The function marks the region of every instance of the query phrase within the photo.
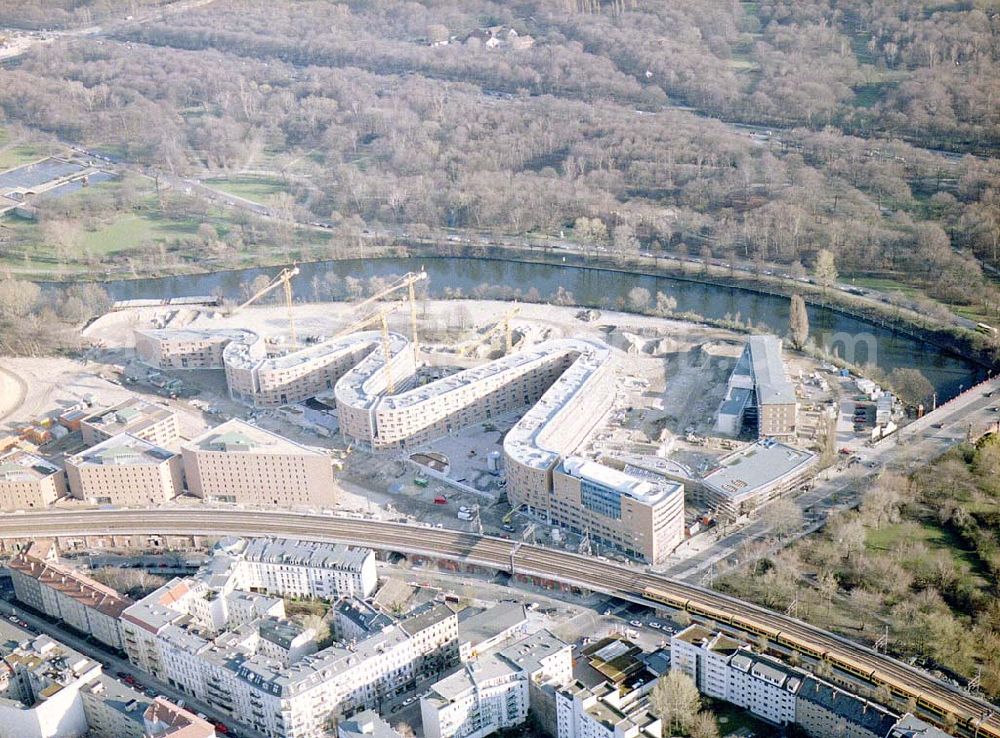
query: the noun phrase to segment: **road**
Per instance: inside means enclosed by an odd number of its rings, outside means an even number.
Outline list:
[[[1000,403],[1000,377],[976,386],[870,449],[861,449],[860,454],[866,463],[849,467],[840,473],[829,470],[822,472],[812,488],[794,499],[803,511],[812,509],[814,516],[806,515],[806,528],[782,542],[772,542],[770,552],[822,527],[829,515],[838,510],[857,505],[862,494],[879,469],[884,467],[903,472],[910,472],[965,440],[972,430],[972,437],[1000,423],[1000,413],[991,409]],[[698,554],[664,567],[663,573],[688,582],[704,581],[711,576],[712,567],[733,556],[748,542],[770,540],[770,527],[764,517],[759,517],[734,534],[727,536]],[[871,470],[867,463],[874,464],[876,471]]]
[[[892,685],[897,692],[916,697],[939,714],[952,713],[969,726],[990,712],[989,718],[973,728],[981,735],[1000,738],[1000,717],[997,708],[894,659],[849,640],[759,606],[658,575],[572,553],[466,533],[394,523],[281,512],[162,508],[154,510],[136,510],[29,513],[0,517],[0,539],[20,539],[44,536],[98,536],[111,534],[280,536],[362,545],[383,550],[462,562],[563,583],[651,606],[650,587],[668,606],[687,609],[692,614],[751,632],[766,633],[772,641],[818,653],[839,668],[848,668],[876,675],[876,680]]]
[[[0,366],[0,421],[4,420],[18,409],[23,403],[27,393],[27,385],[21,377],[7,368]]]

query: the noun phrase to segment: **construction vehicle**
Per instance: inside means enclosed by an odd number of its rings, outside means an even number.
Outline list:
[[[524,507],[523,505],[512,509],[503,517],[502,522],[503,524],[508,525],[510,524],[512,520],[514,515]]]
[[[283,286],[288,320],[290,344],[293,351],[297,348],[297,341],[292,304],[292,294],[291,279],[300,273],[298,266],[294,264],[290,267],[284,268],[279,274],[274,277],[270,283],[231,311],[229,315],[234,315],[246,307],[268,294],[279,286]]]

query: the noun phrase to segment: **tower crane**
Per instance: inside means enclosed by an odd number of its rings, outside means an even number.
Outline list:
[[[332,336],[332,340],[360,331],[374,322],[379,322],[381,331],[381,342],[384,358],[384,367],[386,375],[387,394],[394,394],[394,384],[391,372],[391,348],[390,344],[387,317],[402,306],[404,302],[401,301],[382,307],[377,311],[349,325]]]
[[[513,347],[512,334],[511,319],[520,312],[520,307],[516,305],[509,310],[483,335],[481,340],[485,342],[491,338],[496,332],[502,329],[504,333],[505,341],[505,354],[511,353]],[[466,346],[461,352],[464,356],[472,347]]]
[[[415,297],[415,283],[428,279],[427,272],[421,271],[408,273],[385,289],[354,305],[354,310],[359,310],[403,288],[407,288],[410,307],[411,337],[415,353],[418,348],[418,342]]]
[[[233,309],[229,315],[234,315],[243,309],[269,293],[279,286],[283,286],[287,313],[291,346],[293,350],[297,347],[297,341],[292,304],[292,294],[291,279],[300,273],[298,266],[293,264],[291,267],[287,267],[274,277],[269,284],[257,292],[244,302]]]

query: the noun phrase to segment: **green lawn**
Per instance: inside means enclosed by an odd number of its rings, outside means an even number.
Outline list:
[[[755,718],[750,714],[734,705],[713,700],[706,700],[706,707],[716,715],[720,736],[724,737],[737,732],[745,736],[748,732],[760,737],[781,735],[780,731],[774,727]]]
[[[176,221],[168,220],[154,213],[141,212],[122,213],[118,218],[100,226],[94,231],[81,229],[76,252],[68,256],[68,263],[89,257],[102,258],[113,254],[130,250],[149,242],[168,241],[196,233],[198,224],[192,220]],[[10,219],[6,224],[17,233],[16,240],[21,247],[30,249],[33,254],[40,258],[55,256],[55,249],[44,241],[41,228],[34,222]]]
[[[889,278],[861,277],[854,278],[850,278],[851,284],[860,287],[865,287],[883,292],[899,292],[908,296],[918,295],[920,291],[912,286]]]
[[[908,540],[918,540],[933,548],[947,547],[948,539],[943,530],[927,523],[920,524],[915,530],[912,526],[901,524],[888,525],[876,530],[869,530],[866,542],[869,549],[893,550],[906,536]]]
[[[0,171],[2,171],[27,164],[47,157],[50,153],[48,149],[39,146],[29,145],[25,145],[9,146],[0,144]]]
[[[205,184],[221,191],[256,202],[266,202],[269,197],[282,192],[287,192],[287,186],[279,180],[270,178],[242,177],[230,177],[205,180]]]
[[[978,579],[980,584],[985,586],[987,582],[982,577],[983,572],[982,564],[975,551],[970,550],[960,538],[948,530],[926,521],[918,521],[916,526],[903,523],[885,526],[877,530],[868,530],[866,544],[868,548],[884,551],[894,551],[903,540],[923,542],[931,551],[945,551],[951,556],[959,568],[969,572]]]

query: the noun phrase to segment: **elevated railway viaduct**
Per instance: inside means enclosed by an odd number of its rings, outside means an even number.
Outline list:
[[[26,541],[41,538],[56,538],[65,546],[85,544],[89,546],[169,544],[171,537],[187,540],[225,535],[256,536],[282,536],[364,545],[385,551],[482,567],[602,593],[651,606],[662,605],[687,611],[693,618],[765,637],[775,644],[889,690],[897,700],[915,702],[921,715],[961,735],[1000,738],[1000,715],[995,707],[890,657],[792,618],[712,591],[625,566],[575,554],[469,533],[368,520],[290,513],[198,508],[189,510],[175,509],[29,513],[2,516],[0,523],[0,546],[9,550]]]

